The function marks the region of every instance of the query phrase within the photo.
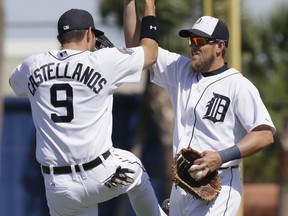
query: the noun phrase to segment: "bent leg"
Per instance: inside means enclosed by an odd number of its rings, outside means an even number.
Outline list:
[[[158,216],[166,216],[165,212],[162,209],[158,203],[158,201],[148,176],[147,173],[143,173],[143,176],[141,180],[141,184],[138,185],[129,191],[128,194],[131,204],[133,208],[137,215],[138,216],[145,216],[149,215]]]

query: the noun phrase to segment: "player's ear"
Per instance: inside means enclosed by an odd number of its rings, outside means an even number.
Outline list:
[[[217,43],[216,46],[216,52],[217,54],[221,54],[223,50],[225,47],[225,43],[221,41]]]
[[[217,44],[219,44],[219,47],[220,45],[222,50],[225,49],[226,45],[225,47],[225,42],[223,41],[219,41],[221,42]]]
[[[90,42],[93,38],[94,33],[91,27],[88,27],[90,28],[86,31],[87,41],[88,42]]]

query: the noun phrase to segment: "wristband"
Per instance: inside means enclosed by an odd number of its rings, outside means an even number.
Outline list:
[[[159,43],[159,36],[158,25],[157,20],[155,16],[146,16],[142,18],[142,22],[140,36],[140,40],[144,38],[148,38],[152,39],[158,43]]]
[[[237,145],[235,145],[231,147],[218,152],[221,158],[223,164],[224,163],[232,160],[239,159],[241,158],[241,154],[239,149]]]

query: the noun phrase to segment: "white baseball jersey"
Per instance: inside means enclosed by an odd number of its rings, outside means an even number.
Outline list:
[[[142,47],[128,49],[124,48],[116,48],[102,49],[94,52],[86,51],[64,50],[56,50],[32,56],[26,59],[22,64],[15,68],[10,78],[10,84],[17,96],[28,96],[31,104],[32,113],[37,133],[37,143],[36,154],[38,162],[43,165],[64,166],[68,164],[79,164],[89,162],[112,147],[111,135],[112,131],[112,112],[113,96],[114,90],[123,83],[134,83],[140,81],[144,60],[144,53]]]
[[[205,150],[219,151],[230,147],[236,144],[249,132],[259,125],[265,124],[270,126],[273,132],[275,132],[275,128],[255,86],[238,71],[225,65],[221,68],[208,74],[193,73],[190,68],[191,59],[159,48],[157,63],[153,67],[153,72],[151,76],[152,81],[161,86],[167,90],[171,100],[175,118],[175,123],[173,143],[173,151],[174,155],[183,148],[191,147],[201,152]],[[217,198],[208,203],[204,201],[196,199],[179,187],[172,187],[170,198],[170,210],[169,215],[174,216],[199,215],[213,216],[216,215],[237,215],[241,201],[242,187],[240,170],[231,166],[240,164],[240,160],[235,160],[222,164],[226,169],[219,170],[222,186],[220,193]]]
[[[256,127],[262,124],[269,125],[275,133],[275,128],[269,114],[262,101],[258,91],[252,83],[236,70],[226,66],[212,73],[208,73],[205,78],[201,73],[192,73],[190,67],[190,59],[186,57],[159,48],[159,54],[157,64],[153,65],[152,81],[166,89],[170,96],[174,112],[175,118],[174,141],[174,155],[181,149],[189,146],[201,152],[205,150],[213,150],[217,151],[225,149],[238,143],[241,138]],[[239,164],[239,161],[232,161],[222,166],[229,166]]]
[[[139,82],[144,63],[144,52],[142,47],[128,49],[124,48],[112,48],[102,49],[94,52],[69,50],[53,51],[29,57],[14,70],[10,78],[10,83],[16,95],[28,96],[31,104],[33,118],[37,134],[36,156],[38,161],[43,165],[49,166],[49,173],[42,171],[46,190],[47,203],[52,216],[64,215],[76,215],[83,216],[98,215],[98,203],[104,202],[127,192],[131,204],[137,215],[151,215],[160,216],[165,214],[159,205],[148,175],[139,159],[129,151],[113,148],[111,139],[112,131],[112,114],[113,94],[115,89],[124,83],[130,83]],[[119,167],[135,171],[127,174],[134,180],[131,184],[124,185],[120,184],[109,188],[105,185],[114,175]],[[93,160],[97,157],[102,162],[90,169],[84,170],[83,164]],[[54,174],[54,167],[70,166],[72,172]],[[109,152],[108,156],[104,158],[104,152]],[[75,166],[79,166],[79,171],[76,172]]]

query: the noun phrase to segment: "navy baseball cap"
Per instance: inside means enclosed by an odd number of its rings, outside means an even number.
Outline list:
[[[104,34],[105,33],[95,28],[94,21],[92,15],[88,12],[84,10],[78,9],[71,9],[67,11],[62,15],[61,16],[58,21],[58,35],[61,35],[67,32],[74,30],[88,29],[90,26],[94,32],[96,37],[100,36]]]
[[[186,38],[192,36],[197,36],[222,40],[225,42],[226,47],[228,46],[229,38],[229,31],[227,25],[221,20],[211,16],[202,16],[195,22],[191,29],[184,29],[179,31],[179,35],[182,37]]]

